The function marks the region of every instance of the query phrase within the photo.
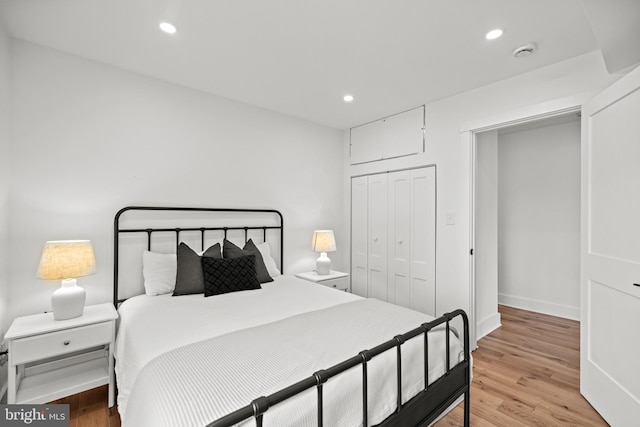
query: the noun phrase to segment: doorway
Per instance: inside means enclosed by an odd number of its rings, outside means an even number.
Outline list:
[[[476,134],[475,181],[475,275],[477,335],[478,339],[500,326],[499,304],[579,320],[580,308],[580,116],[574,112],[523,124],[506,126]]]
[[[590,94],[577,95],[527,107],[519,110],[508,111],[495,116],[481,118],[461,125],[461,133],[462,155],[466,162],[466,169],[463,163],[463,183],[468,183],[462,187],[462,206],[468,208],[468,226],[464,229],[468,231],[469,241],[469,248],[467,269],[469,280],[469,300],[468,311],[470,323],[470,343],[473,349],[477,346],[478,332],[488,333],[491,325],[482,331],[478,330],[478,316],[476,280],[476,201],[476,162],[478,137],[481,133],[494,130],[505,129],[514,126],[529,125],[542,120],[557,118],[567,115],[580,113],[582,104],[589,98]],[[499,327],[499,318],[493,317],[493,327]]]

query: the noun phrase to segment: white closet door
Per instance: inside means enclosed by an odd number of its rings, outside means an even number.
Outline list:
[[[409,240],[411,245],[410,271],[411,299],[411,308],[435,316],[436,312],[436,305],[435,301],[436,295],[435,276],[436,254],[436,182],[435,167],[428,167],[410,171],[411,192],[410,222],[412,236]]]
[[[387,186],[387,174],[380,174],[368,176],[368,211],[369,215],[368,228],[369,245],[368,260],[368,297],[374,298],[384,301],[388,301],[387,287]]]
[[[411,209],[412,202],[411,197],[411,171],[406,171],[388,173],[388,285],[388,301],[408,308],[412,306],[412,296],[410,279],[411,245],[412,236],[411,223],[412,214]]]
[[[352,178],[351,195],[351,210],[352,214],[351,225],[351,249],[352,253],[351,266],[351,292],[360,296],[368,297],[368,193],[368,177],[366,176]]]

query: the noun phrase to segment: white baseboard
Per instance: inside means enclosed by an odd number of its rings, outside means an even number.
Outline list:
[[[501,317],[500,313],[496,313],[478,322],[476,330],[477,340],[479,340],[501,326]]]
[[[574,307],[550,302],[503,294],[498,294],[498,303],[504,305],[531,311],[579,321],[580,319],[580,307]]]

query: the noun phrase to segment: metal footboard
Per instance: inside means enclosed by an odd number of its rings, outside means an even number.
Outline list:
[[[368,377],[367,373],[368,363],[377,356],[389,350],[396,349],[397,387],[397,410],[381,423],[379,427],[410,426],[418,426],[427,425],[434,421],[460,397],[464,395],[464,426],[469,427],[469,410],[470,372],[471,368],[469,348],[469,329],[468,318],[464,310],[455,310],[385,342],[371,349],[362,351],[357,355],[327,369],[318,371],[309,377],[270,395],[257,398],[247,405],[211,423],[207,427],[229,427],[251,418],[255,418],[255,426],[261,427],[265,415],[269,408],[311,388],[317,387],[317,427],[323,427],[323,385],[331,378],[359,365],[362,367],[362,380],[363,426],[368,427]],[[402,404],[402,345],[407,341],[420,335],[424,335],[424,350],[423,355],[425,388],[406,403]],[[429,385],[428,378],[429,366],[428,357],[429,353],[428,332],[445,323],[446,337],[446,373]],[[452,367],[450,357],[450,322],[457,317],[461,317],[463,324],[464,359]]]

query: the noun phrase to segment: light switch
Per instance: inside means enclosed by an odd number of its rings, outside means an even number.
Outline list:
[[[455,225],[455,213],[453,212],[447,212],[446,215],[446,224],[449,225]]]

